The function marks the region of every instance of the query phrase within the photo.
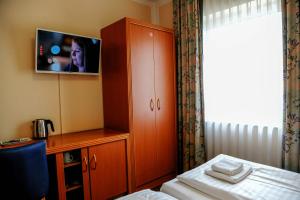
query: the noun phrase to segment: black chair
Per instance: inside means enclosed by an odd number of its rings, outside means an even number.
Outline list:
[[[47,196],[49,188],[49,181],[47,160],[46,153],[46,146],[44,141],[40,141],[35,143],[27,145],[14,148],[9,148],[0,150],[0,199],[7,200],[12,200],[16,199],[21,200],[39,200],[44,198]]]

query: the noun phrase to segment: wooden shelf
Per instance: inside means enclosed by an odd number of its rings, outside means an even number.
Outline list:
[[[66,192],[72,191],[78,189],[82,187],[82,185],[80,184],[75,184],[77,185],[66,186]]]
[[[81,162],[79,161],[76,162],[64,163],[64,168],[73,167],[71,166],[81,165]]]

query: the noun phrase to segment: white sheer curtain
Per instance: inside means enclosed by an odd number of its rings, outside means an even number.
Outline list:
[[[203,20],[204,28],[204,81],[205,115],[206,121],[210,121],[236,123],[277,127],[281,128],[282,120],[283,83],[282,64],[282,33],[281,10],[280,0],[204,0],[204,16]]]
[[[281,0],[204,0],[204,27],[206,30],[220,26],[223,26],[227,24],[240,22],[245,20],[251,18],[268,15],[281,12]]]

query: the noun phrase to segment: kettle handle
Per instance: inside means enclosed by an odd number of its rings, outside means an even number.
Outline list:
[[[51,125],[51,129],[54,133],[54,130],[55,132],[53,122],[50,120],[46,120],[46,125],[50,124]]]

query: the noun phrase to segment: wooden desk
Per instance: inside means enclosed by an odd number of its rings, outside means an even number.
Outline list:
[[[51,136],[47,138],[47,153],[48,157],[54,157],[55,162],[54,167],[56,168],[57,184],[58,198],[61,200],[65,200],[69,194],[79,189],[83,192],[84,200],[93,199],[101,200],[114,197],[122,194],[131,192],[131,185],[128,177],[131,177],[131,175],[129,141],[129,134],[127,133],[104,129],[100,129],[98,130],[94,130]],[[69,173],[68,170],[72,170],[77,167],[82,173],[82,183],[79,185],[68,186],[67,181]],[[64,152],[71,152],[78,157],[81,158],[75,162],[69,163],[64,163]]]
[[[98,130],[93,130],[78,132],[64,134],[60,135],[56,135],[48,137],[47,142],[47,149],[46,151],[47,155],[66,151],[70,151],[76,149],[78,149],[91,146],[115,141],[124,139],[128,139],[129,135],[130,134],[107,129],[96,129]]]

